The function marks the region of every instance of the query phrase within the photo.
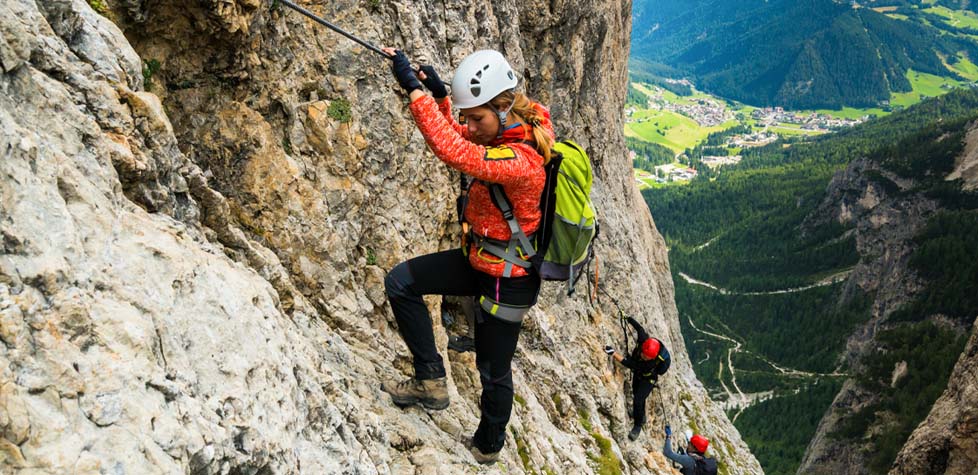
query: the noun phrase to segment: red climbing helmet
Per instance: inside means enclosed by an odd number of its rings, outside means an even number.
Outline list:
[[[661,344],[657,339],[653,338],[648,338],[643,342],[642,347],[642,353],[646,358],[650,359],[654,359],[659,355]]]
[[[701,454],[705,454],[709,444],[709,440],[699,434],[695,434],[690,439],[690,444]]]

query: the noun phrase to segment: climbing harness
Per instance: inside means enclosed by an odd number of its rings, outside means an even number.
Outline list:
[[[520,323],[528,312],[531,306],[518,306],[501,303],[491,298],[484,296],[480,296],[479,301],[480,307],[488,313],[502,320],[514,323]]]
[[[533,267],[530,259],[536,255],[536,248],[531,240],[534,234],[526,235],[517,221],[511,205],[504,192],[502,186],[495,184],[489,184],[492,201],[501,212],[509,228],[511,236],[508,242],[497,241],[474,233],[473,237],[480,251],[484,249],[498,258],[500,262],[505,261],[503,277],[510,277],[514,265],[527,269]]]
[[[280,2],[286,6],[329,28],[334,31],[378,54],[391,61],[393,58],[374,45],[353,35],[324,19],[314,14],[308,10],[295,4],[289,0],[275,0],[275,2]]]
[[[595,283],[594,295],[596,296],[600,292],[610,299],[618,312],[619,325],[622,331],[623,337],[623,347],[626,355],[632,353],[629,344],[630,340],[626,316],[624,312],[614,297],[613,297],[597,284],[597,277]],[[656,414],[663,420],[671,420],[673,414],[667,414],[664,402],[661,395],[659,390],[658,380],[652,380],[653,388],[652,392],[655,399],[654,403]],[[623,391],[626,397],[630,394],[630,389],[627,380],[623,380]],[[661,353],[656,359],[662,360]]]

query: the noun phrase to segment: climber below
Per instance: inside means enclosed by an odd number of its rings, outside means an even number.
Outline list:
[[[656,386],[659,376],[665,373],[669,369],[671,362],[668,350],[660,340],[650,337],[642,326],[633,317],[628,317],[627,321],[637,330],[637,345],[631,356],[625,357],[615,351],[613,347],[609,345],[604,348],[605,353],[614,357],[615,360],[633,371],[632,383],[633,405],[633,417],[634,425],[628,435],[630,440],[636,440],[641,432],[646,419],[646,400]]]
[[[718,471],[718,466],[715,458],[709,458],[705,456],[709,443],[708,439],[698,434],[694,435],[689,431],[688,443],[684,453],[674,453],[671,447],[671,426],[665,425],[665,440],[663,449],[663,453],[667,458],[681,466],[680,473],[684,475],[717,475]]]

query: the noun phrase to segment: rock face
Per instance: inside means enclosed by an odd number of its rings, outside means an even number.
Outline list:
[[[978,128],[974,128],[966,135],[965,142],[965,149],[956,162],[954,171],[946,178],[949,180],[961,179],[963,182],[963,188],[967,190],[973,190],[978,189]]]
[[[949,380],[947,389],[934,405],[926,420],[918,426],[902,449],[890,473],[894,475],[915,474],[933,474],[962,475],[973,474],[978,463],[978,325],[973,324],[973,333]]]
[[[862,158],[853,161],[848,167],[833,178],[821,205],[804,225],[810,229],[829,220],[855,227],[857,252],[862,256],[875,256],[860,261],[850,274],[842,295],[849,296],[857,292],[874,295],[870,320],[849,338],[844,356],[846,364],[854,371],[859,370],[861,358],[873,348],[874,338],[889,313],[907,301],[922,285],[908,267],[908,261],[913,250],[912,239],[937,207],[933,201],[891,192],[869,177],[875,174],[909,189],[909,184],[892,173],[882,169],[878,163]],[[866,447],[847,441],[835,440],[828,435],[840,425],[842,416],[856,412],[874,402],[876,396],[849,379],[845,383],[821,421],[799,468],[798,474],[866,473],[863,451]]]
[[[827,194],[818,210],[804,224],[809,229],[831,220],[853,227],[860,260],[847,281],[844,296],[851,296],[857,292],[873,296],[870,319],[849,338],[844,356],[845,362],[854,374],[863,368],[863,359],[876,348],[876,334],[887,326],[889,315],[914,297],[926,284],[908,265],[915,246],[913,239],[939,209],[939,203],[916,190],[913,180],[904,179],[871,160],[861,158],[853,161],[832,179]],[[843,418],[878,401],[878,395],[866,390],[853,379],[848,379],[823,417],[798,470],[798,474],[869,474],[866,464],[867,444],[835,439],[828,435],[839,428]],[[978,126],[971,124],[967,135],[965,152],[957,161],[957,171],[947,179],[963,178],[960,169],[973,160],[973,143]],[[894,385],[901,374],[899,364],[892,375]],[[968,189],[968,180],[963,179],[963,188]],[[978,402],[973,398],[969,404],[973,408]],[[965,365],[966,354],[957,366]]]
[[[900,193],[899,191],[912,189],[913,183],[881,167],[879,163],[860,157],[833,178],[822,204],[804,225],[809,229],[829,219],[854,228],[857,250],[860,256],[867,256],[853,269],[846,284],[845,294],[850,295],[858,291],[876,296],[873,303],[871,321],[848,343],[847,364],[858,364],[856,357],[861,353],[860,345],[875,333],[882,318],[910,299],[919,289],[921,284],[908,267],[908,261],[913,249],[912,239],[938,207],[935,202],[919,194]],[[890,183],[894,184],[899,190],[888,187]]]
[[[478,468],[462,444],[477,425],[479,384],[472,353],[446,352],[452,403],[447,411],[400,410],[379,390],[381,381],[409,376],[410,365],[382,290],[385,271],[408,257],[455,246],[454,200],[456,176],[427,152],[383,59],[287,10],[254,0],[182,1],[11,0],[0,5],[0,358],[0,473],[352,473],[593,473],[601,463],[628,473],[668,473],[670,465],[661,455],[661,424],[693,424],[712,439],[711,448],[730,474],[760,473],[761,469],[721,410],[711,403],[693,373],[680,335],[666,249],[633,182],[621,131],[631,4],[627,2],[413,2],[341,1],[307,6],[362,37],[403,48],[446,72],[471,50],[500,47],[520,73],[527,92],[552,108],[559,134],[584,144],[595,164],[595,197],[600,215],[600,303],[589,304],[583,284],[575,299],[560,296],[563,287],[549,284],[524,326],[513,368],[517,399],[500,465]],[[599,347],[621,339],[610,295],[672,349],[675,363],[652,401],[651,423],[638,442],[629,443],[623,373],[611,366]],[[436,317],[436,340],[443,349],[448,336]],[[440,298],[428,301],[436,316],[442,311]]]

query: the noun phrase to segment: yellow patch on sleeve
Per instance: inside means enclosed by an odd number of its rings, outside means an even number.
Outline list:
[[[500,146],[498,147],[488,147],[486,150],[485,160],[504,160],[516,158],[515,151],[511,148],[507,146]]]

